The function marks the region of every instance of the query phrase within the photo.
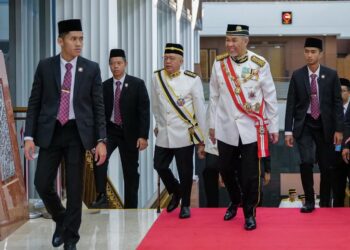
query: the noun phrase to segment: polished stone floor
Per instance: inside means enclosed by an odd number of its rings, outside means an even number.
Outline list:
[[[84,210],[82,224],[80,230],[81,237],[77,247],[78,249],[91,250],[127,250],[136,249],[137,245],[139,244],[158,216],[156,210],[148,209],[131,209],[129,210]],[[51,245],[51,239],[56,225],[51,220],[42,218],[30,220],[25,224],[14,232],[12,235],[0,242],[0,250],[36,250],[59,249],[63,249],[63,245],[59,248],[53,248]]]

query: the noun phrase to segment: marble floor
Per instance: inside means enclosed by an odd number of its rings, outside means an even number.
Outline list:
[[[77,247],[78,249],[91,250],[131,250],[136,248],[152,225],[158,216],[156,210],[150,209],[131,209],[129,210],[84,210],[83,215],[82,224],[80,230],[81,237]],[[51,244],[52,235],[55,229],[55,225],[52,220],[41,218],[30,220],[7,238],[0,242],[0,250],[36,250],[59,249],[63,249],[63,245],[59,248],[53,248]]]

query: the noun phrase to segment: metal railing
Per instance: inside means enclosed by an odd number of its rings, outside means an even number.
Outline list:
[[[83,181],[84,185],[83,196],[83,201],[87,207],[96,197],[96,193],[94,176],[93,169],[93,156],[88,150],[86,153],[84,167],[84,176]],[[109,208],[123,208],[123,204],[119,195],[116,189],[113,185],[109,178],[107,181],[107,193],[109,201]],[[56,186],[57,192],[62,200],[65,198],[64,168],[64,161],[62,160],[58,173],[57,177]],[[26,187],[27,199],[29,199],[29,181],[30,177],[29,164],[28,159],[27,161],[23,155],[23,170],[25,186]],[[20,121],[25,121],[26,117],[27,107],[14,107],[13,110],[15,117],[15,122]],[[20,130],[21,138],[21,148],[23,148],[23,139],[24,123]]]

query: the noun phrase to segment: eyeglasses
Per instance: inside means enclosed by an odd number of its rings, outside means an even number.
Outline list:
[[[176,57],[170,56],[164,56],[163,59],[164,61],[168,61],[173,62],[176,60]]]

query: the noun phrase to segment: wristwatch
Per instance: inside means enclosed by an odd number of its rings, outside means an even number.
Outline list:
[[[101,143],[107,144],[107,138],[103,138],[105,139],[101,139],[97,140],[97,143],[103,142]]]

